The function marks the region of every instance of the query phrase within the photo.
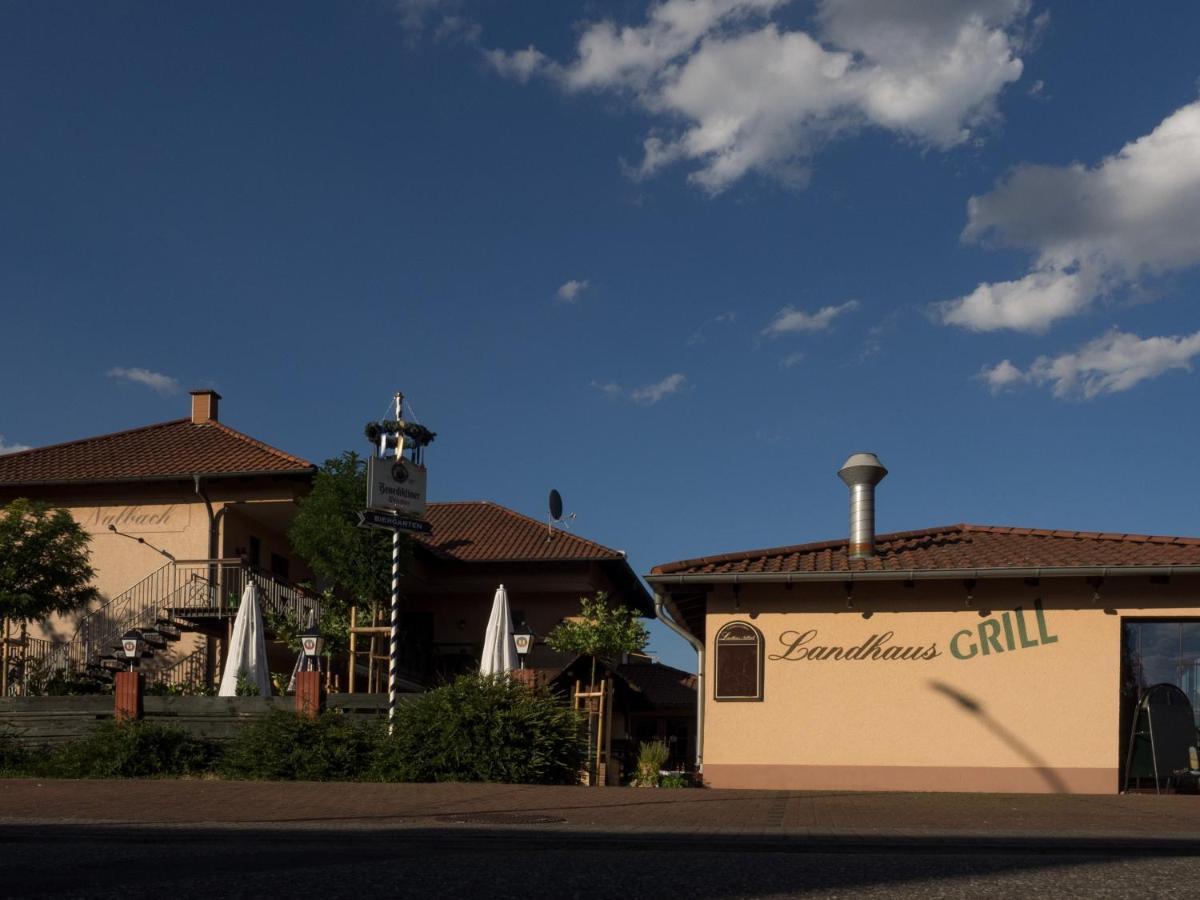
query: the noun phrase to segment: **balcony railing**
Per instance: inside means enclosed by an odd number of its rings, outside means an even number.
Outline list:
[[[170,563],[155,571],[126,591],[84,616],[71,640],[29,648],[25,658],[40,657],[49,671],[81,672],[114,649],[124,633],[132,629],[152,629],[161,619],[187,626],[209,619],[221,619],[235,615],[245,588],[252,581],[257,585],[260,606],[264,616],[287,616],[298,622],[305,623],[310,612],[320,616],[320,600],[303,589],[236,559],[183,560]]]

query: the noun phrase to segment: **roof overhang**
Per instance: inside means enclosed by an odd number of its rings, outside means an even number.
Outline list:
[[[1136,566],[1006,567],[935,569],[909,569],[878,571],[738,573],[699,573],[651,574],[644,577],[653,586],[687,585],[722,584],[841,582],[885,581],[902,582],[936,580],[1099,577],[1169,577],[1173,575],[1200,575],[1200,565]]]

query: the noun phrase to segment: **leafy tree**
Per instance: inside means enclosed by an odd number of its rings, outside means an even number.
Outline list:
[[[89,564],[88,535],[67,511],[25,499],[16,499],[0,511],[0,617],[23,621],[42,619],[56,613],[70,613],[81,609],[99,598],[99,592],[91,584],[96,570]]]
[[[636,612],[622,605],[611,606],[605,592],[598,592],[594,598],[580,597],[581,615],[565,620],[553,629],[546,637],[546,644],[555,651],[589,656],[592,660],[590,684],[594,688],[597,659],[615,660],[624,654],[644,650],[650,635]]]
[[[357,515],[364,507],[366,499],[366,459],[351,451],[346,451],[339,457],[326,460],[316,474],[310,494],[299,501],[297,513],[289,532],[289,541],[327,587],[358,602],[374,604],[390,596],[391,535],[383,530],[358,528]]]

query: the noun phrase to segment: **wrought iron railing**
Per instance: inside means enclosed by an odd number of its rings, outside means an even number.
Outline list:
[[[201,648],[163,668],[147,672],[146,677],[152,683],[165,685],[173,687],[202,685],[206,677],[207,648]]]
[[[48,640],[26,637],[10,637],[8,643],[7,666],[8,670],[5,677],[0,680],[4,684],[6,696],[16,696],[26,693],[31,681],[41,682],[48,676],[50,671],[42,661],[47,657],[54,644]]]
[[[177,619],[224,618],[235,614],[243,592],[251,579],[257,584],[262,614],[287,615],[299,622],[305,622],[310,611],[320,616],[319,599],[299,587],[246,564],[241,559],[215,559],[211,560],[183,560],[169,563],[82,618],[71,641],[50,643],[25,656],[44,659],[44,667],[51,671],[82,672],[86,667],[114,649],[124,633],[132,629],[150,629],[165,612]]]

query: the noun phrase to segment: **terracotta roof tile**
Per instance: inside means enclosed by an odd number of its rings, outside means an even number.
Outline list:
[[[316,468],[307,461],[272,447],[220,423],[193,424],[190,417],[115,433],[0,456],[0,487],[52,483],[76,483],[184,478],[197,474],[209,476],[237,474],[274,474],[312,471]]]
[[[877,556],[867,560],[849,560],[846,539],[710,556],[659,565],[652,570],[652,575],[740,574],[766,571],[788,573],[919,571],[953,569],[1153,566],[1200,565],[1200,538],[1138,535],[962,524],[876,536]]]
[[[528,561],[625,560],[624,553],[560,530],[548,531],[547,524],[488,501],[428,503],[426,517],[433,527],[432,535],[415,535],[417,540],[438,554],[467,562]]]

